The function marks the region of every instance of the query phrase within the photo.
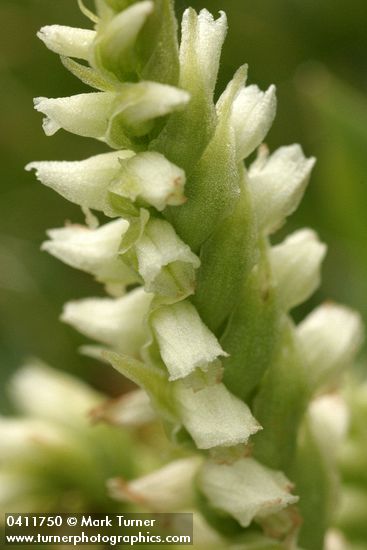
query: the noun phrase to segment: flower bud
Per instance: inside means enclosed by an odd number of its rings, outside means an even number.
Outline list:
[[[140,153],[129,159],[121,160],[120,172],[114,183],[109,187],[109,191],[117,195],[130,199],[132,201],[141,200],[146,204],[154,206],[157,210],[161,211],[168,205],[178,205],[183,204],[186,200],[184,195],[185,175],[184,171],[180,168],[167,160],[163,155],[155,152]]]
[[[310,384],[315,389],[326,384],[330,384],[339,376],[341,372],[351,364],[363,341],[363,325],[359,314],[345,307],[328,303],[318,307],[297,326],[297,336],[301,354],[304,359]]]
[[[136,3],[122,11],[99,30],[94,45],[94,63],[101,68],[110,71],[120,78],[124,78],[126,73],[133,72],[134,68],[132,63],[133,55],[131,50],[141,29],[147,18],[152,12],[154,8],[154,4],[151,0],[147,0]]]
[[[156,414],[152,407],[150,400],[147,394],[144,390],[139,389],[127,393],[116,399],[111,399],[94,408],[90,413],[94,421],[104,421],[115,426],[130,427],[138,427],[150,423],[156,419]]]
[[[96,229],[90,229],[84,226],[73,225],[47,231],[50,239],[42,244],[42,249],[48,252],[68,265],[94,275],[97,280],[104,283],[119,283],[123,286],[138,282],[140,278],[123,260],[119,255],[119,247],[122,239],[129,227],[129,223],[121,217]]]
[[[50,25],[41,28],[37,35],[45,44],[50,50],[64,57],[73,57],[88,60],[90,57],[91,48],[96,36],[96,32],[92,30],[76,28],[58,25]]]
[[[269,157],[265,148],[260,152],[257,159],[251,164],[248,174],[248,184],[251,195],[259,229],[269,233],[279,228],[283,223],[286,217],[293,213],[299,205],[308,182],[311,171],[315,162],[314,158],[306,159],[300,146],[296,144],[291,146],[281,147]]]
[[[119,299],[101,298],[93,298],[76,301],[65,304],[61,319],[72,326],[84,335],[103,343],[124,354],[138,357],[140,350],[147,338],[147,332],[144,321],[148,311],[152,297],[139,287]]]
[[[199,473],[199,486],[213,507],[223,510],[235,518],[242,527],[247,527],[253,519],[261,519],[273,514],[298,501],[298,497],[290,494],[292,486],[283,473],[269,469],[252,458],[243,458],[229,465],[220,464],[210,461],[206,462]]]
[[[271,85],[266,92],[262,92],[256,85],[251,85],[242,88],[233,102],[232,113],[232,124],[235,131],[237,154],[238,160],[242,160],[249,156],[262,142],[269,130],[275,117],[276,109],[276,103],[275,86]]]
[[[46,186],[51,188],[68,200],[83,207],[102,211],[109,216],[113,214],[107,199],[109,184],[118,176],[121,171],[121,166],[118,159],[126,159],[134,155],[133,151],[126,150],[100,154],[81,161],[54,161],[32,162],[26,166],[26,170],[35,170],[38,180]]]
[[[278,291],[279,300],[282,306],[287,310],[292,308],[306,300],[316,289],[320,283],[320,271],[321,263],[326,253],[326,246],[319,241],[315,232],[309,229],[303,229],[292,234],[280,244],[270,248],[270,259],[274,281]]]
[[[194,307],[187,300],[167,306],[162,306],[151,315],[151,323],[153,331],[157,340],[162,358],[169,372],[170,380],[185,378],[197,368],[205,371],[210,369],[212,363],[216,361],[218,357],[227,355],[222,349],[217,339],[203,323]]]

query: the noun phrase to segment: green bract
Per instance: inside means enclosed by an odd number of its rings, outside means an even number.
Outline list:
[[[83,208],[90,220],[89,209],[100,211],[113,220],[99,227],[68,226],[52,230],[42,248],[71,266],[89,272],[116,296],[84,299],[66,304],[62,319],[105,347],[87,347],[87,353],[101,356],[148,394],[150,405],[140,389],[121,407],[111,407],[100,414],[114,423],[147,422],[158,414],[174,444],[182,444],[188,456],[125,486],[111,479],[108,489],[117,500],[137,502],[154,511],[197,509],[219,532],[214,548],[297,548],[321,550],[331,516],[336,464],[325,451],[322,433],[333,432],[323,416],[322,394],[337,383],[361,344],[362,332],[360,316],[344,307],[323,304],[296,327],[288,312],[307,299],[319,285],[321,263],[327,250],[312,229],[300,229],[273,247],[270,237],[296,209],[305,190],[315,159],[305,157],[299,145],[283,146],[270,155],[263,142],[276,114],[275,86],[264,92],[254,85],[246,85],[247,66],[240,67],[215,105],[214,98],[221,48],[228,28],[224,12],[216,19],[207,11],[184,11],[179,45],[172,1],[97,0],[97,16],[85,11],[95,23],[95,31],[54,25],[42,28],[39,36],[51,50],[59,54],[66,68],[97,91],[64,98],[34,100],[36,109],[45,115],[44,130],[50,136],[61,128],[81,136],[96,138],[116,150],[77,162],[34,162],[29,165],[42,183]],[[257,149],[257,158],[248,165],[247,158]],[[323,488],[317,499],[314,494],[317,486]]]

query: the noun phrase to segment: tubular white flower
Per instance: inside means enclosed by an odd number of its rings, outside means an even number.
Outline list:
[[[174,461],[165,466],[160,469],[140,478],[127,482],[118,478],[109,480],[107,484],[109,491],[111,497],[119,501],[136,503],[157,512],[174,511],[181,511],[193,505],[194,499],[194,491],[193,480],[203,460],[199,457],[196,456]]]
[[[255,84],[242,88],[233,103],[231,118],[236,137],[237,156],[240,161],[249,156],[262,142],[269,130],[275,117],[276,109],[276,93],[275,86],[271,85],[266,92],[262,92]]]
[[[226,356],[218,341],[202,321],[194,307],[187,300],[168,306],[159,307],[151,316],[151,324],[158,343],[161,355],[170,375],[170,380],[175,380],[187,377],[197,368],[207,371],[219,356]]]
[[[224,12],[220,12],[220,17],[215,21],[213,17],[206,9],[201,10],[199,14],[190,8],[184,11],[182,22],[182,37],[180,51],[181,81],[202,79],[204,85],[209,91],[213,90],[216,82],[222,45],[227,31],[227,19]]]
[[[257,159],[251,164],[248,174],[248,184],[256,214],[259,229],[269,233],[279,228],[287,216],[293,213],[299,205],[308,182],[311,171],[315,163],[315,158],[306,159],[299,145],[295,144],[277,149],[272,155],[268,156],[266,148],[260,151]]]
[[[152,13],[154,6],[153,1],[145,0],[134,4],[121,12],[110,20],[101,30],[97,35],[94,46],[94,63],[119,75],[121,66],[129,56],[128,54],[148,16]]]
[[[119,254],[119,248],[122,239],[129,227],[129,223],[121,217],[96,229],[90,229],[84,226],[73,225],[62,228],[49,230],[48,235],[51,240],[44,242],[41,248],[68,265],[94,275],[98,281],[105,283],[120,283],[124,286],[134,283],[139,282],[140,278],[123,260]]]
[[[106,153],[94,156],[81,161],[54,161],[32,162],[26,166],[26,170],[35,170],[37,178],[45,185],[51,188],[68,200],[83,207],[94,209],[103,212],[108,215],[112,215],[111,208],[107,200],[108,196],[108,187],[121,171],[121,166],[118,159],[126,159],[134,155],[134,152],[127,150]]]
[[[183,204],[186,200],[184,193],[184,187],[186,179],[184,171],[180,168],[167,160],[164,156],[156,152],[143,152],[125,160],[121,160],[120,172],[117,178],[109,188],[110,192],[124,197],[133,201],[139,199],[161,211],[168,205],[178,205]]]
[[[92,408],[97,406],[101,400],[100,395],[78,379],[65,373],[52,369],[41,363],[34,362],[24,366],[12,377],[10,388],[11,397],[18,409],[28,416],[36,417],[73,425],[78,422],[88,423],[87,415]],[[64,407],[67,402],[68,406]]]
[[[58,25],[43,26],[37,34],[38,38],[40,38],[50,50],[62,56],[80,58],[80,59],[89,60],[93,42],[96,36],[96,32],[92,30],[76,28]]]
[[[137,257],[138,270],[145,283],[146,292],[153,292],[162,296],[177,297],[185,297],[194,292],[195,271],[200,265],[200,260],[177,235],[171,225],[163,220],[151,218],[146,225],[142,236],[136,241],[134,249]]]
[[[269,253],[272,270],[280,301],[284,308],[288,310],[304,301],[316,290],[320,283],[320,273],[321,263],[326,253],[326,246],[318,240],[316,233],[309,229],[302,229],[292,234],[288,237],[280,244],[271,248]]]
[[[298,497],[290,494],[293,486],[282,473],[268,468],[251,458],[243,458],[230,465],[219,464],[209,461],[204,464],[199,474],[199,486],[213,507],[221,509],[233,516],[243,527],[247,527],[254,518],[262,518],[278,512],[284,508],[298,501]]]
[[[64,98],[38,98],[34,100],[36,110],[46,115],[42,125],[47,136],[54,134],[61,128],[75,134],[107,141],[114,148],[126,147],[126,136],[121,131],[125,129],[129,134],[136,136],[143,136],[152,129],[152,120],[184,107],[189,100],[189,93],[174,87],[153,82],[139,82],[131,84],[122,84],[118,93],[108,92],[98,92],[86,93]]]
[[[148,311],[152,297],[139,287],[119,299],[99,298],[92,298],[66,303],[60,320],[69,324],[85,335],[110,346],[121,353],[133,356],[139,356],[140,350],[147,338],[147,332],[144,321]]]
[[[151,405],[151,402],[146,392],[140,389],[138,389],[127,393],[116,399],[110,399],[92,410],[91,415],[94,420],[102,420],[113,425],[127,427],[138,427],[150,423],[156,419],[156,414]]]
[[[46,117],[43,121],[43,128],[47,136],[53,135],[61,128],[78,135],[99,139],[103,139],[108,127],[108,120],[111,114],[113,104],[116,98],[116,94],[109,92],[94,92],[92,93],[85,93],[63,98],[36,98],[34,102],[36,110],[46,115]]]
[[[350,366],[363,341],[363,324],[359,314],[345,307],[334,304],[328,303],[318,307],[307,316],[305,320],[298,325],[296,333],[302,355],[306,365],[308,377],[311,384],[315,388],[334,381],[346,367]]]
[[[219,447],[234,447],[240,444],[246,444],[250,436],[259,431],[261,427],[252,415],[247,405],[228,391],[224,384],[220,383],[202,389],[196,392],[179,381],[175,385],[175,396],[178,402],[178,410],[183,424],[195,442],[196,446],[200,449],[211,449]]]

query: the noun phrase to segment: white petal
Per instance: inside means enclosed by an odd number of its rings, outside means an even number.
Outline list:
[[[213,463],[209,461],[205,463],[199,475],[200,488],[206,496],[213,507],[221,509],[233,516],[243,527],[247,527],[254,518],[262,518],[280,511],[289,505],[297,502],[298,498],[290,494],[292,486],[285,476],[280,472],[269,469],[251,458],[243,458],[230,465]]]
[[[43,123],[43,127],[46,135],[51,136],[61,128],[78,135],[102,139],[107,131],[109,118],[116,98],[116,94],[108,92],[95,92],[93,93],[86,93],[63,98],[36,98],[34,101],[36,110],[46,115]]]
[[[89,229],[84,226],[73,225],[57,229],[49,230],[48,235],[52,239],[43,243],[42,248],[71,267],[83,270],[95,276],[98,281],[106,283],[120,283],[125,286],[139,281],[139,277],[130,267],[125,264],[119,255],[119,248],[123,236],[129,228],[129,223],[123,219],[117,219],[96,229]]]
[[[311,171],[315,162],[314,158],[306,159],[300,146],[296,144],[290,146],[282,147],[275,151],[269,158],[264,150],[250,167],[248,174],[248,183],[254,206],[258,223],[260,229],[270,232],[278,228],[283,223],[284,219],[295,211],[301,200],[309,179]]]
[[[315,387],[331,382],[340,375],[341,371],[351,364],[363,341],[363,325],[359,314],[345,307],[328,303],[317,307],[297,328],[297,336],[301,354],[304,358],[310,383]]]
[[[108,190],[109,184],[118,176],[121,171],[120,159],[129,158],[135,154],[131,151],[118,151],[97,155],[81,161],[55,161],[33,162],[26,166],[27,170],[35,169],[37,178],[45,185],[51,188],[68,200],[81,206],[105,212],[107,215],[110,214],[111,208],[107,202]]]
[[[111,346],[121,353],[133,356],[138,356],[141,348],[147,337],[147,333],[144,322],[152,297],[139,287],[119,299],[99,298],[91,298],[67,303],[64,307],[61,320],[71,325],[84,335]]]
[[[106,69],[117,73],[121,62],[123,63],[127,52],[133,45],[137,36],[145,22],[149,14],[151,14],[154,8],[154,3],[150,0],[139,2],[125,9],[111,19],[107,24],[102,26],[95,43],[95,50],[96,62]]]
[[[316,233],[309,229],[303,229],[292,234],[288,237],[280,244],[270,249],[270,260],[275,283],[277,288],[280,302],[285,309],[289,309],[303,302],[316,290],[320,283],[320,273],[321,263],[326,253],[326,246],[318,240]]]
[[[261,427],[252,415],[248,406],[232,394],[228,390],[222,383],[212,385],[196,392],[190,388],[186,388],[182,382],[177,382],[175,386],[175,395],[178,401],[180,416],[183,424],[192,437],[198,449],[211,449],[222,446],[231,447],[246,443],[251,435],[259,431]]]
[[[151,317],[152,328],[156,336],[162,358],[170,374],[170,381],[186,377],[197,368],[208,370],[212,363],[216,361],[218,357],[227,355],[222,349],[218,341],[202,321],[193,305],[186,301],[158,308]]]
[[[87,415],[91,409],[101,402],[101,398],[98,393],[78,379],[66,373],[52,369],[41,363],[30,363],[18,371],[12,378],[10,388],[11,396],[18,409],[29,416],[37,417],[58,422],[75,424],[81,422],[87,422]]]
[[[186,81],[199,78],[203,81],[205,87],[212,91],[216,82],[222,45],[227,31],[227,20],[224,12],[220,12],[220,16],[216,21],[211,13],[204,9],[197,15],[195,11],[191,9],[187,9],[183,14],[182,23],[182,35],[180,51],[181,80]]]
[[[201,457],[192,457],[174,461],[163,467],[143,477],[127,482],[120,479],[112,479],[108,481],[108,487],[111,497],[119,501],[136,503],[152,510],[159,512],[182,510],[193,505],[194,499],[194,488],[193,479],[201,463]]]
[[[154,206],[157,210],[161,211],[168,205],[179,205],[185,202],[186,198],[184,196],[185,174],[183,170],[167,160],[163,155],[155,152],[144,152],[136,155],[132,158],[125,160],[121,160],[120,173],[119,177],[109,188],[110,192],[120,195],[134,201],[139,198],[150,205]]]
[[[50,25],[41,28],[37,35],[45,44],[50,50],[65,57],[73,57],[88,60],[90,56],[91,48],[97,32],[90,30],[58,25]]]
[[[239,160],[243,160],[253,152],[262,142],[270,128],[274,119],[276,110],[276,101],[275,88],[272,84],[266,92],[262,92],[256,85],[251,85],[241,90],[234,101],[232,111],[232,123],[236,133],[237,155]]]
[[[152,407],[147,393],[143,390],[138,389],[127,393],[116,399],[109,400],[92,411],[92,418],[95,420],[103,420],[113,425],[120,426],[138,427],[149,423],[156,419],[156,414]]]
[[[163,296],[184,297],[194,292],[195,270],[200,266],[200,260],[177,235],[171,225],[166,221],[158,219],[150,219],[145,227],[143,235],[134,245],[138,263],[138,270],[144,281],[147,292],[153,292]]]

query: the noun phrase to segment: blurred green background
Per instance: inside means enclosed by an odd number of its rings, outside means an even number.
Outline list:
[[[307,155],[317,156],[318,161],[302,206],[286,225],[286,232],[307,225],[317,229],[322,239],[328,243],[329,251],[324,267],[322,288],[308,304],[295,312],[297,319],[319,301],[331,298],[359,309],[367,322],[367,12],[365,0],[195,0],[189,2],[177,1],[177,9],[179,13],[189,4],[198,9],[205,7],[214,13],[223,8],[228,14],[230,31],[225,45],[218,89],[222,89],[240,64],[247,62],[250,68],[249,80],[263,88],[275,82],[278,92],[278,115],[267,141],[271,148],[295,142],[301,143]],[[108,367],[79,356],[75,349],[83,342],[83,338],[57,320],[65,300],[103,293],[102,289],[85,274],[72,270],[39,250],[46,228],[62,226],[65,220],[84,221],[78,209],[38,183],[33,174],[26,173],[22,167],[31,160],[81,159],[105,150],[102,144],[59,131],[53,138],[46,138],[41,128],[41,118],[32,108],[32,98],[38,96],[59,97],[85,91],[83,85],[63,69],[56,55],[49,52],[35,36],[41,26],[54,23],[86,27],[90,24],[79,12],[76,0],[0,0],[0,103],[1,107],[0,158],[1,171],[0,232],[0,381],[6,381],[10,374],[28,356],[36,356],[56,367],[76,373],[103,390],[118,392],[122,380]]]

